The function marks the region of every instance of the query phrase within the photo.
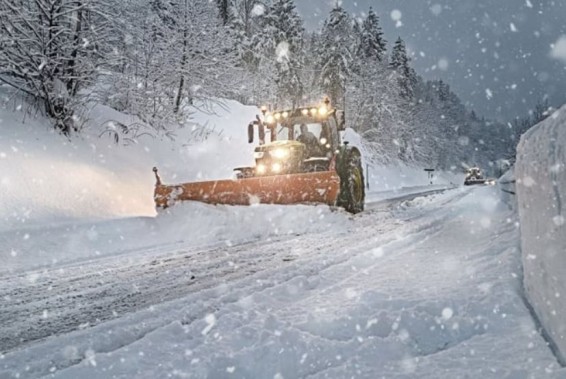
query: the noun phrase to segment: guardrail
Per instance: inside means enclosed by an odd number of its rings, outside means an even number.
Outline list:
[[[509,194],[514,195],[516,195],[515,184],[516,184],[516,180],[514,178],[513,180],[499,181],[498,184],[501,190],[502,191]],[[508,189],[503,187],[508,185],[510,188]]]

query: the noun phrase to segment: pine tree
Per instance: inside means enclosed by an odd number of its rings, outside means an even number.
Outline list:
[[[386,41],[383,37],[383,33],[379,24],[379,18],[373,11],[371,6],[367,17],[363,22],[361,28],[361,35],[359,51],[359,56],[363,58],[372,58],[382,62],[386,49]]]
[[[320,72],[319,79],[322,90],[329,96],[332,103],[345,105],[343,100],[345,96],[347,83],[352,74],[353,68],[353,51],[355,48],[355,38],[351,19],[347,12],[339,5],[336,5],[330,13],[329,19],[325,21],[322,33],[322,43],[319,50],[315,53],[320,57],[319,62],[319,68]]]
[[[270,49],[273,53],[277,74],[275,81],[278,87],[278,101],[280,106],[289,102],[291,106],[295,107],[303,95],[303,85],[301,81],[300,72],[304,63],[302,52],[304,30],[302,24],[302,20],[297,12],[293,0],[276,0],[270,8],[266,21],[267,31],[272,39],[274,48]]]
[[[399,36],[392,50],[389,66],[392,69],[399,75],[399,83],[401,87],[401,94],[404,98],[409,99],[413,98],[413,93],[416,81],[416,74],[409,64],[409,57],[408,57],[404,41]]]
[[[233,48],[241,61],[237,64],[242,70],[240,75],[242,82],[242,88],[245,95],[238,99],[243,102],[250,104],[262,104],[274,102],[277,87],[272,84],[276,81],[275,56],[276,45],[273,37],[273,30],[268,26],[271,8],[259,0],[233,0],[231,13],[232,18],[228,28],[234,41]]]

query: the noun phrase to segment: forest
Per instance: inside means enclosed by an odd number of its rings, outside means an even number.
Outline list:
[[[233,98],[244,104],[277,108],[307,105],[328,96],[333,106],[346,109],[347,125],[360,134],[372,154],[371,160],[384,164],[396,161],[413,162],[441,169],[460,170],[468,166],[496,167],[501,160],[512,161],[520,135],[547,115],[550,108],[547,101],[541,101],[526,115],[510,115],[507,122],[488,120],[467,108],[442,78],[427,81],[411,67],[411,57],[402,36],[385,36],[380,25],[380,16],[370,8],[362,17],[354,17],[338,4],[334,7],[318,30],[307,30],[293,0],[33,0],[13,0],[0,2],[0,82],[14,90],[15,96],[24,97],[30,114],[40,112],[48,116],[57,130],[68,137],[81,133],[90,106],[101,103],[142,121],[116,130],[116,141],[120,141],[119,134],[143,127],[146,133],[157,135],[182,127],[195,107],[205,108],[211,103]]]

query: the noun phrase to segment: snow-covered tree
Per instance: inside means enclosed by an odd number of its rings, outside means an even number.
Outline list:
[[[232,49],[233,43],[225,28],[221,24],[215,4],[205,0],[123,0],[114,12],[119,15],[116,33],[120,36],[114,46],[115,56],[113,60],[108,62],[109,66],[104,78],[103,99],[106,103],[121,110],[135,115],[143,121],[158,130],[166,129],[185,118],[184,112],[185,106],[192,103],[197,105],[216,97],[233,97],[239,86],[240,75],[237,74],[237,58]]]
[[[360,38],[360,43],[358,51],[358,55],[363,58],[374,58],[381,62],[386,51],[386,45],[387,41],[384,39],[382,30],[379,24],[379,18],[370,6],[370,9],[368,15],[361,25]]]
[[[102,61],[106,52],[103,48],[107,37],[108,16],[105,11],[106,1],[77,0],[0,1],[0,80],[27,94],[38,102],[53,121],[57,129],[68,135],[76,126],[73,117],[77,107],[76,97],[81,89],[91,84],[95,78],[97,68]]]
[[[398,74],[398,80],[401,87],[401,95],[410,100],[413,96],[413,92],[416,80],[416,75],[414,71],[410,66],[409,62],[410,60],[407,54],[405,43],[399,36],[392,49],[389,66],[392,69]]]
[[[353,24],[349,15],[340,5],[336,5],[331,11],[329,17],[325,22],[322,30],[321,43],[316,53],[319,58],[319,62],[318,67],[320,71],[319,78],[321,89],[330,97],[332,104],[344,104],[347,83],[354,69],[354,58],[353,51],[355,47],[355,36],[353,32]]]
[[[273,36],[268,27],[268,21],[270,9],[269,2],[254,0],[233,0],[232,11],[232,19],[229,30],[234,43],[233,47],[240,60],[239,67],[243,68],[242,77],[242,89],[245,94],[239,99],[245,103],[257,104],[275,101],[277,89],[275,83],[276,78],[275,57],[275,48]]]
[[[264,52],[268,57],[272,56],[276,66],[277,101],[279,106],[290,105],[294,108],[303,96],[303,84],[301,80],[300,70],[303,68],[304,61],[303,52],[303,42],[304,30],[302,24],[302,20],[297,12],[293,0],[275,0],[266,18],[266,23],[267,31],[272,39],[273,45]]]

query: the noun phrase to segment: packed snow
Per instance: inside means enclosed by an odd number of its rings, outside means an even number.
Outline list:
[[[369,171],[368,211],[355,216],[326,206],[268,206],[235,207],[188,203],[156,215],[152,201],[153,179],[150,167],[157,165],[164,181],[177,181],[229,177],[233,166],[250,159],[251,149],[241,135],[258,109],[226,101],[211,114],[196,112],[186,130],[215,130],[202,140],[142,138],[125,147],[86,131],[83,139],[70,142],[51,132],[39,117],[21,124],[21,112],[3,109],[1,146],[3,224],[0,233],[0,378],[144,378],[167,377],[208,378],[468,378],[563,378],[566,374],[538,329],[523,296],[518,224],[515,212],[501,201],[498,187],[462,187],[461,175],[437,172],[431,179],[422,167],[380,167],[364,162]],[[92,114],[99,124],[107,109],[95,108]],[[346,135],[354,144],[356,135]]]
[[[563,107],[524,135],[519,146],[515,173],[521,226],[521,234],[525,275],[525,286],[528,297],[555,345],[562,358],[562,362],[566,362],[566,324],[563,319],[566,312],[566,279],[564,275],[566,271],[566,226],[563,201],[566,195],[566,172],[565,168],[566,158],[566,107]]]

